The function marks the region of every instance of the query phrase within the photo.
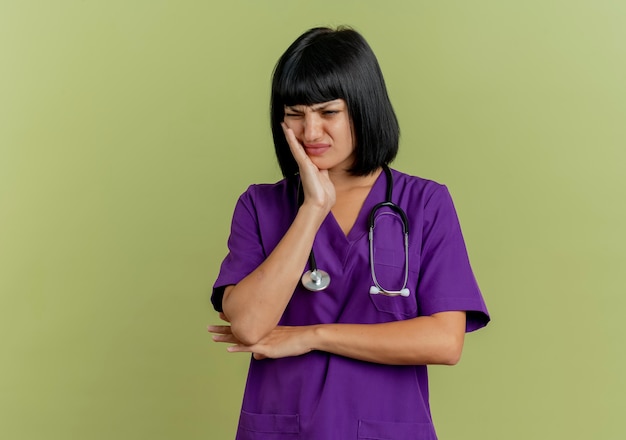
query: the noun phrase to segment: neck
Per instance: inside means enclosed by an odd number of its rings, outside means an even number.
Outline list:
[[[381,166],[373,172],[364,176],[356,176],[352,175],[345,170],[329,170],[329,177],[337,191],[348,190],[357,187],[371,187],[377,179],[382,171]]]

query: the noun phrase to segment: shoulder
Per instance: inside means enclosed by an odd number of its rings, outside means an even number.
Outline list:
[[[436,181],[408,174],[392,169],[392,173],[394,184],[394,194],[397,194],[400,199],[410,201],[409,203],[413,204],[417,203],[422,206],[425,206],[431,202],[442,198],[446,199],[450,197],[447,187],[443,184]]]
[[[277,212],[284,212],[297,204],[297,185],[291,180],[283,179],[274,183],[251,184],[239,198],[238,205],[255,214],[257,216],[265,214],[273,214]]]
[[[240,199],[252,202],[253,204],[261,203],[275,199],[283,199],[290,194],[295,192],[295,186],[292,181],[288,181],[287,179],[283,179],[274,183],[264,183],[252,184],[241,194]]]

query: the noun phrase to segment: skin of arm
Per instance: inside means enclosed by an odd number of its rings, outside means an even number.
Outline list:
[[[247,345],[255,345],[275,328],[287,305],[299,280],[302,270],[305,265],[317,231],[334,204],[336,199],[335,189],[326,170],[319,170],[310,160],[297,140],[293,131],[282,125],[292,153],[298,164],[305,197],[292,225],[276,247],[263,263],[235,286],[228,286],[225,290],[222,304],[225,317],[231,324],[232,332],[239,341]]]
[[[235,286],[228,286],[225,290],[222,307],[225,315],[231,323],[232,331],[240,341],[248,345],[253,345],[270,332],[277,324],[288,303],[299,280],[299,275],[305,265],[316,232],[324,218],[320,213],[303,205],[290,228],[274,250],[260,266]]]
[[[407,320],[376,324],[323,324],[308,326],[285,327],[279,326],[255,344],[247,345],[238,340],[232,333],[229,326],[210,326],[209,331],[214,334],[213,341],[235,344],[228,347],[229,352],[252,352],[256,359],[277,358],[302,355],[314,350],[319,350],[364,361],[394,365],[418,365],[431,364],[454,365],[460,360],[464,341],[466,314],[461,311],[449,311]]]

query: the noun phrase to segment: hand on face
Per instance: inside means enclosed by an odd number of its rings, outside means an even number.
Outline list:
[[[322,208],[328,213],[335,203],[336,198],[335,189],[333,184],[329,177],[328,170],[319,170],[317,166],[313,163],[306,153],[303,147],[297,139],[293,131],[283,122],[281,124],[292,154],[298,165],[304,192],[304,202]]]

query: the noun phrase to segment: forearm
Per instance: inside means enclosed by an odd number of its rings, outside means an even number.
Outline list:
[[[406,365],[440,364],[453,365],[459,361],[463,347],[465,328],[465,312],[444,312],[430,316],[420,317],[408,320],[377,324],[324,324],[310,327],[310,348],[365,361],[385,364]]]
[[[317,207],[304,204],[300,209],[290,228],[273,251],[260,266],[236,285],[226,289],[222,304],[225,315],[231,323],[233,332],[243,343],[254,344],[273,329],[278,323],[299,281],[302,271],[306,264],[316,233],[327,214],[324,210]]]

